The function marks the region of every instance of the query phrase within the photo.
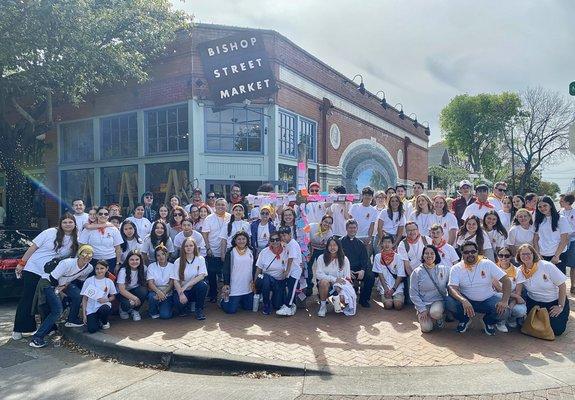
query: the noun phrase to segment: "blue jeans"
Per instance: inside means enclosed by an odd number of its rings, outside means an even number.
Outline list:
[[[61,300],[55,292],[54,287],[51,286],[44,288],[44,294],[46,298],[46,304],[50,311],[44,319],[42,323],[36,332],[32,337],[37,338],[43,341],[45,336],[49,333],[62,314],[63,308]]]
[[[279,309],[284,303],[285,291],[286,283],[286,279],[282,280],[278,280],[274,278],[267,274],[264,274],[259,291],[261,292],[264,305],[269,308],[271,303],[274,309]],[[271,293],[271,299],[269,298]]]
[[[104,304],[99,307],[97,311],[91,314],[87,315],[87,331],[90,333],[94,333],[100,330],[102,326],[108,322],[108,318],[111,312],[111,308],[108,304]]]
[[[218,290],[218,275],[222,275],[222,269],[223,263],[220,257],[215,257],[205,256],[206,266],[208,274],[207,278],[209,283],[209,295],[210,299],[216,299]]]
[[[500,301],[500,296],[494,295],[487,299],[482,301],[468,300],[471,304],[475,312],[484,314],[483,320],[486,325],[495,325],[497,322],[506,318],[508,314],[498,315],[496,308],[496,304]],[[455,318],[461,323],[469,321],[470,318],[464,314],[463,306],[460,302],[449,296],[446,303],[447,309],[453,313]]]
[[[143,304],[147,297],[148,293],[147,289],[141,285],[127,291],[137,297],[140,301],[140,306],[135,306],[131,305],[129,299],[119,294],[117,296],[120,303],[121,310],[125,312],[129,312],[133,310],[138,311]]]
[[[173,301],[177,310],[180,315],[187,311],[193,311],[189,308],[191,302],[195,302],[195,311],[196,315],[202,314],[204,309],[205,298],[208,291],[208,284],[203,280],[197,283],[191,288],[184,291],[184,294],[188,300],[188,303],[184,304],[181,303],[177,291],[174,290],[173,295]]]
[[[173,303],[174,299],[172,295],[166,295],[167,297],[164,301],[160,301],[154,298],[157,293],[150,291],[148,294],[148,299],[149,315],[159,315],[161,319],[170,319],[172,316]]]
[[[82,300],[82,296],[80,295],[81,287],[79,282],[74,281],[70,283],[64,291],[67,297],[70,310],[68,316],[67,321],[72,323],[81,324],[82,323],[79,317],[79,313],[81,305]]]
[[[226,302],[222,300],[220,304],[223,311],[228,314],[235,314],[240,307],[245,310],[251,311],[253,308],[253,293],[249,293],[244,295],[234,296],[230,296],[229,301]]]

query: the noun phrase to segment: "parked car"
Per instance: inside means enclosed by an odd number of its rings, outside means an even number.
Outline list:
[[[20,296],[22,291],[22,280],[16,278],[15,269],[18,262],[32,243],[32,239],[36,237],[40,232],[39,230],[7,228],[0,228],[0,299],[16,298]]]

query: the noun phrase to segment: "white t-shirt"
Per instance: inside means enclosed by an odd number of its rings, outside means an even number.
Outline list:
[[[334,235],[342,236],[346,236],[346,230],[345,223],[346,225],[345,210],[346,206],[350,203],[345,203],[335,203],[330,206],[331,215],[333,219],[332,232],[333,230]]]
[[[174,264],[168,262],[163,268],[157,262],[153,262],[155,263],[150,264],[147,270],[146,280],[154,280],[154,285],[159,286],[168,285],[171,277],[175,268]]]
[[[152,226],[152,224],[146,217],[138,218],[131,216],[133,217],[129,217],[125,219],[131,221],[132,221],[136,227],[136,231],[137,231],[139,237],[142,238],[150,234]]]
[[[381,220],[382,228],[385,233],[392,235],[396,235],[399,227],[404,226],[406,222],[405,213],[398,219],[398,212],[392,212],[393,219],[390,219],[388,214],[387,209],[383,209],[379,214],[378,218]]]
[[[147,254],[149,262],[153,262],[156,261],[155,254],[155,249],[152,243],[150,235],[145,237],[141,246],[141,251]],[[175,248],[171,238],[168,236],[166,243],[163,243],[167,249],[169,254],[175,253]]]
[[[375,207],[369,206],[365,206],[361,203],[356,203],[351,206],[349,212],[352,218],[356,220],[358,224],[358,231],[356,236],[360,239],[368,237],[369,229],[372,223],[373,225],[378,217]],[[346,233],[344,229],[344,236]]]
[[[185,286],[189,282],[197,276],[203,274],[207,274],[207,270],[204,257],[200,256],[196,256],[191,263],[186,261],[186,266],[184,270],[184,280],[180,282],[179,272],[180,258],[176,259],[174,263],[174,268],[172,269],[172,273],[170,277],[176,281],[179,281],[181,286]]]
[[[310,226],[310,240],[312,249],[317,249],[321,250],[325,249],[326,244],[328,239],[333,236],[333,232],[331,228],[330,228],[325,232],[321,234],[319,232],[320,227],[320,223],[311,223]]]
[[[502,210],[503,208],[503,206],[501,200],[497,199],[496,197],[490,196],[489,198],[488,196],[488,201],[494,206],[494,210],[495,210],[498,212]]]
[[[564,216],[560,215],[558,222],[557,229],[553,232],[551,224],[551,217],[545,217],[539,226],[538,232],[539,239],[538,243],[539,247],[539,251],[542,256],[554,256],[561,239],[561,234],[571,234],[571,227],[568,221]],[[561,253],[567,251],[568,246],[565,246]]]
[[[94,268],[90,263],[80,268],[77,263],[79,259],[75,258],[68,258],[59,262],[56,267],[50,274],[54,279],[58,280],[58,285],[65,285],[75,280],[79,280],[83,281],[91,274]]]
[[[93,276],[86,279],[81,290],[80,295],[86,295],[86,294],[92,286],[96,288],[104,295],[101,297],[107,297],[110,295],[115,295],[117,291],[113,281],[105,277],[101,279],[98,279],[94,276]],[[105,304],[111,307],[111,302],[107,302],[103,304],[99,303],[96,299],[88,298],[86,308],[86,316],[95,313],[101,306]]]
[[[233,265],[231,266],[230,277],[230,296],[239,296],[251,293],[252,289],[251,285],[253,280],[252,270],[253,260],[253,254],[250,250],[246,251],[244,255],[240,255],[235,248],[232,250],[233,254]]]
[[[123,240],[119,230],[115,227],[106,227],[103,234],[97,229],[85,229],[81,232],[79,242],[85,244],[92,246],[94,253],[93,258],[98,259],[103,259],[108,260],[116,257],[115,248],[123,243]]]
[[[326,280],[334,284],[338,278],[346,279],[347,281],[351,281],[351,274],[349,261],[347,257],[344,258],[343,266],[340,268],[337,258],[333,260],[326,266],[324,262],[324,257],[320,256],[317,260],[317,264],[316,277],[318,281],[322,280]]]
[[[476,243],[477,234],[476,236],[476,234],[470,237],[469,234],[466,234],[462,236],[458,236],[456,242],[457,246],[461,247],[465,242],[470,241]],[[493,247],[491,241],[489,237],[485,231],[483,231],[483,251],[487,249],[493,249]]]
[[[521,225],[512,225],[508,233],[507,245],[514,246],[519,246],[525,243],[533,244],[534,230],[533,224],[528,229],[524,229]]]
[[[437,224],[441,226],[443,230],[443,237],[445,240],[449,240],[449,232],[454,229],[457,230],[458,228],[458,224],[455,215],[449,212],[444,216],[433,213],[432,221],[430,227],[435,224]],[[420,232],[422,232],[421,229],[420,227]]]
[[[44,265],[55,258],[66,257],[71,255],[72,236],[64,235],[62,247],[56,251],[54,249],[54,241],[56,238],[57,232],[57,228],[48,228],[40,233],[33,240],[33,242],[38,248],[30,257],[25,265],[24,270],[38,275],[42,277],[46,277],[49,275],[44,272]]]
[[[506,273],[499,268],[495,263],[487,259],[482,259],[479,263],[472,268],[472,272],[466,269],[463,260],[452,267],[448,284],[451,286],[458,286],[460,293],[470,300],[475,301],[483,301],[491,297],[496,293],[491,282],[495,280],[499,281]]]
[[[232,248],[231,243],[233,238],[236,233],[242,231],[247,233],[251,238],[251,231],[249,222],[242,220],[237,221],[233,221],[230,233],[228,236],[228,224],[226,224],[221,228],[219,236],[220,240],[226,239],[227,245],[226,250]]]
[[[119,284],[123,284],[125,285],[127,290],[131,290],[141,285],[139,284],[138,279],[138,269],[134,270],[128,267],[130,270],[130,281],[129,285],[126,285],[126,276],[126,268],[122,268],[119,270],[116,283]]]
[[[414,244],[409,244],[409,251],[407,251],[405,245],[404,240],[401,241],[398,246],[398,253],[404,261],[408,261],[410,266],[411,266],[412,270],[421,264],[421,260],[425,244],[423,240],[423,236],[420,236],[419,240]],[[426,243],[431,245],[432,241],[431,238],[425,236]]]
[[[88,222],[89,218],[89,214],[85,213],[83,213],[78,215],[74,213],[74,216],[78,233],[79,233],[84,229],[84,225]]]
[[[491,210],[496,210],[494,206],[490,208],[482,205],[481,208],[477,202],[474,202],[467,206],[462,216],[462,220],[465,221],[468,217],[473,215],[478,217],[483,222],[483,218],[486,213]],[[489,203],[492,205],[494,204]]]
[[[315,223],[319,223],[325,214],[326,214],[327,206],[325,202],[310,202],[305,205],[305,212],[308,220],[308,224]]]
[[[504,247],[506,242],[506,238],[499,232],[494,229],[490,231],[484,231],[487,235],[488,236],[491,243],[491,245],[493,249],[500,248]]]
[[[560,214],[564,216],[570,224],[572,233],[571,233],[570,237],[570,241],[575,241],[575,209],[571,208],[573,209],[569,210],[561,209]]]
[[[380,213],[384,208],[378,208],[376,205],[375,207],[376,215],[377,215],[376,219],[374,223],[374,227],[373,234],[374,237],[377,236],[378,230],[378,226],[380,222],[380,221],[379,217]]]
[[[259,253],[258,258],[256,262],[256,266],[261,269],[263,273],[269,275],[277,280],[283,280],[284,278],[283,274],[286,268],[286,258],[281,256],[278,260],[268,246]]]
[[[269,227],[268,223],[262,224],[258,223],[257,228],[257,245],[258,249],[262,249],[268,245],[270,232],[269,231]]]
[[[286,269],[287,267],[287,259],[293,258],[290,271],[290,277],[298,279],[300,278],[302,271],[302,255],[301,248],[297,241],[293,239],[285,245],[283,255],[286,259]]]
[[[434,245],[437,249],[440,255],[441,261],[438,263],[450,268],[460,260],[458,255],[454,247],[447,243],[440,247]]]
[[[207,245],[211,248],[212,253],[214,257],[221,257],[220,249],[221,245],[220,233],[223,227],[226,226],[230,219],[230,213],[225,213],[224,217],[220,218],[217,214],[213,213],[213,214],[208,215],[204,221],[202,229],[202,233],[208,233],[208,241]]]
[[[199,250],[200,255],[205,257],[207,252],[204,239],[202,235],[197,231],[193,230],[191,236]],[[186,238],[185,233],[182,231],[175,236],[174,242],[174,246],[175,250],[180,250],[183,243]]]
[[[505,212],[502,210],[498,210],[497,212],[500,218],[502,224],[505,229],[509,232],[512,223],[511,220],[511,213]]]
[[[135,239],[132,239],[124,242],[128,244],[127,245],[126,250],[122,252],[122,256],[121,261],[124,262],[129,252],[134,250],[141,251],[142,245],[141,239],[138,239],[141,241],[139,241]]]
[[[534,301],[546,303],[556,301],[559,297],[559,286],[565,282],[567,278],[555,265],[550,262],[543,260],[537,262],[538,267],[537,270],[531,278],[526,279],[520,268],[518,269],[517,278],[517,284],[522,283],[527,291],[529,297]]]
[[[378,274],[382,274],[388,288],[392,288],[395,284],[395,279],[392,274],[392,273],[400,277],[406,277],[406,274],[404,266],[403,260],[399,254],[395,254],[394,260],[387,266],[381,262],[381,252],[374,256],[373,268],[373,272]],[[399,294],[404,292],[404,282],[402,282],[395,291],[395,294]]]
[[[429,235],[429,228],[434,224],[436,219],[434,214],[430,213],[425,214],[421,213],[418,216],[417,213],[412,213],[410,220],[416,222],[419,229],[419,232],[423,235]]]

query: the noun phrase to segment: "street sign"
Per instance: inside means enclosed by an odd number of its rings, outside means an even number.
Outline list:
[[[571,82],[569,86],[569,93],[571,96],[575,96],[575,81],[573,82]]]

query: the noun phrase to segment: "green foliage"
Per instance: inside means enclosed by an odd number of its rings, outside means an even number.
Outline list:
[[[449,166],[447,167],[436,165],[429,167],[429,175],[433,177],[434,187],[444,189],[449,195],[451,188],[458,184],[462,179],[468,179],[469,174],[467,170],[463,168],[456,166]]]
[[[515,181],[515,187],[518,188],[517,193],[519,194],[523,194],[531,192],[541,195],[548,195],[552,198],[555,198],[561,191],[559,186],[554,182],[550,182],[542,180],[541,173],[537,172],[525,174],[523,169],[516,174]],[[521,189],[519,184],[523,181],[525,186]],[[511,176],[506,181],[511,182],[512,181]]]
[[[465,94],[454,97],[446,107],[440,112],[440,124],[443,136],[451,153],[465,159],[469,164],[475,173],[484,173],[488,175],[495,175],[497,169],[502,163],[503,134],[509,127],[522,104],[517,94],[505,92],[500,94],[481,94],[474,96]]]

